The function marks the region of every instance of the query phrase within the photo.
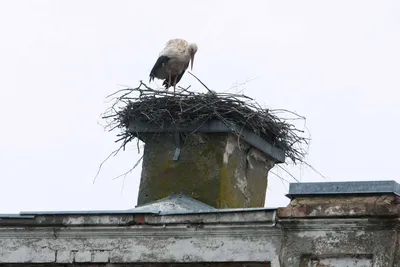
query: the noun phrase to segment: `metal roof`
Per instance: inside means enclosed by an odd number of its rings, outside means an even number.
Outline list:
[[[152,212],[156,212],[175,211],[209,211],[211,210],[216,211],[217,209],[204,203],[182,194],[174,194],[168,197],[155,201],[139,206],[135,207],[132,211]]]
[[[29,219],[39,215],[66,215],[64,216],[73,215],[106,215],[129,214],[146,214],[169,215],[190,214],[213,213],[247,212],[264,210],[266,211],[277,210],[274,208],[244,208],[222,209],[217,209],[204,203],[182,194],[175,194],[165,198],[130,209],[126,210],[101,210],[79,211],[24,211],[17,214],[0,214],[0,219]]]
[[[102,210],[80,211],[37,211],[21,212],[18,214],[0,214],[0,220],[13,219],[32,219],[39,215],[106,215],[129,214],[148,214],[167,215],[190,214],[221,213],[240,212],[263,211],[271,211],[278,208],[244,208],[222,209],[217,209],[190,197],[183,195],[176,194],[168,197],[127,210]],[[303,196],[334,195],[351,195],[394,194],[400,197],[400,184],[392,180],[387,181],[360,181],[338,182],[301,183],[290,183],[289,192],[286,196],[292,198]]]

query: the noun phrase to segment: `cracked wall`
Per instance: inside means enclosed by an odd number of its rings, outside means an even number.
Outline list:
[[[232,229],[224,231],[215,230],[211,236],[209,230],[184,227],[171,227],[147,230],[142,227],[125,227],[118,229],[87,230],[79,229],[61,230],[57,238],[53,237],[50,230],[34,232],[9,232],[8,237],[4,233],[0,239],[0,263],[114,263],[147,262],[218,262],[227,260],[244,262],[249,261],[263,262],[267,259],[277,262],[275,245],[280,242],[279,233],[265,233],[270,237],[268,241],[259,235],[266,231],[248,232],[240,231]],[[258,249],[254,251],[253,247],[258,245]]]

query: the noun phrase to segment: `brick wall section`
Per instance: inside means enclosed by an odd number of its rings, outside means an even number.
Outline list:
[[[278,216],[283,218],[288,217],[331,217],[344,216],[348,217],[363,216],[397,216],[400,212],[400,201],[398,197],[392,194],[391,195],[369,196],[338,196],[302,197],[293,199],[287,207],[278,209]]]
[[[106,263],[110,262],[110,251],[98,250],[100,251],[94,250],[90,250],[92,251],[57,251],[56,257],[55,261],[58,263]]]

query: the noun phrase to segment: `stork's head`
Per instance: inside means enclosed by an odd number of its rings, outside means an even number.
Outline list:
[[[189,51],[191,59],[191,71],[193,68],[194,57],[198,49],[198,47],[196,43],[190,43],[189,46]]]

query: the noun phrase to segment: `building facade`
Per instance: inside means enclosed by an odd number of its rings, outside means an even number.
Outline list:
[[[172,266],[249,266],[256,267],[279,266],[291,267],[298,266],[400,266],[399,241],[399,184],[393,181],[380,181],[376,182],[349,182],[339,183],[291,184],[288,196],[292,199],[287,207],[275,209],[251,208],[218,209],[183,195],[172,195],[166,198],[140,206],[132,210],[95,212],[32,212],[13,215],[1,215],[0,224],[0,266],[13,265],[30,266],[34,265],[63,266]]]

